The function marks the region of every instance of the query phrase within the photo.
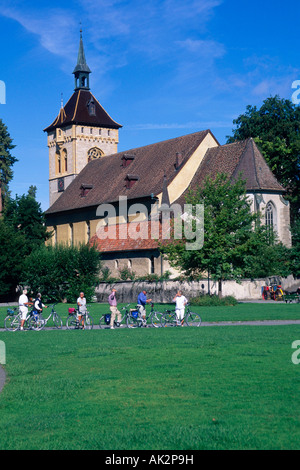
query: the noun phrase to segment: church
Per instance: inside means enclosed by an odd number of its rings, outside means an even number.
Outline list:
[[[89,78],[91,71],[86,61],[81,31],[77,63],[74,69],[75,87],[72,95],[66,104],[62,106],[55,120],[44,130],[47,134],[49,154],[49,190],[50,208],[45,212],[47,228],[53,232],[51,244],[64,243],[70,244],[89,243],[95,245],[101,254],[102,260],[112,276],[118,277],[124,268],[140,277],[149,274],[163,275],[167,270],[171,271],[168,261],[161,256],[158,243],[164,236],[161,222],[162,208],[171,205],[183,208],[187,191],[201,185],[207,176],[213,177],[218,173],[226,173],[233,181],[241,173],[246,183],[246,188],[252,210],[261,212],[264,222],[275,229],[279,240],[288,247],[291,243],[289,205],[284,197],[285,191],[271,171],[253,139],[221,146],[210,130],[205,130],[122,152],[118,152],[119,130],[122,126],[110,116],[91,92]],[[151,237],[152,219],[157,221],[157,232]]]

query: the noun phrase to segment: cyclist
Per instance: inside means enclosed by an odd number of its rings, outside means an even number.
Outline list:
[[[183,296],[181,291],[178,291],[173,300],[173,302],[176,302],[176,306],[175,308],[177,320],[177,325],[179,326],[183,326],[183,322],[185,311],[185,307],[188,302],[185,296]]]
[[[79,322],[81,321],[82,327],[83,330],[84,328],[84,315],[85,315],[87,310],[86,305],[86,299],[83,292],[80,292],[80,295],[78,299],[77,300],[78,309],[78,313],[77,317]]]
[[[28,306],[33,304],[28,301],[27,293],[27,289],[22,290],[22,294],[19,298],[19,308],[21,315],[21,321],[20,330],[23,331],[24,329],[24,324],[26,320],[28,312]]]
[[[114,329],[114,323],[116,315],[117,315],[117,325],[118,327],[121,322],[121,314],[117,307],[116,293],[116,289],[113,288],[110,295],[109,294],[108,300],[110,307],[111,314],[110,325],[110,329]]]
[[[151,302],[153,300],[151,299],[147,299],[146,291],[144,289],[138,296],[137,303],[138,309],[139,307],[139,312],[143,320],[144,325],[142,326],[146,327],[146,312],[145,308],[146,304]]]

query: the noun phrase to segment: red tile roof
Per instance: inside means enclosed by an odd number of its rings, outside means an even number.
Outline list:
[[[167,223],[163,225],[160,221],[156,220],[154,221],[132,222],[131,223],[112,225],[98,229],[96,235],[91,238],[90,244],[96,247],[99,252],[133,251],[158,249],[159,242],[169,238],[169,227]],[[109,238],[103,238],[107,236]]]

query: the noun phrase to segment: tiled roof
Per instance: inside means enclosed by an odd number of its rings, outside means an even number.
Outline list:
[[[227,173],[234,182],[240,174],[246,182],[246,189],[248,192],[259,191],[284,193],[285,189],[279,183],[271,171],[253,139],[250,138],[243,141],[238,141],[234,143],[212,148],[207,150],[206,154],[194,176],[188,189],[195,189],[199,186],[201,187],[207,177],[214,178],[217,173]],[[186,190],[175,203],[183,204],[187,193]]]
[[[50,132],[56,128],[73,124],[84,125],[90,125],[96,127],[113,128],[117,129],[123,127],[113,120],[104,109],[90,91],[86,90],[76,90],[64,107],[60,111],[57,117],[50,126],[44,129],[45,132]],[[95,113],[90,115],[88,105],[91,100],[95,103]]]
[[[168,238],[169,230],[168,224],[163,224],[158,220],[153,221],[133,222],[127,224],[113,225],[108,226],[106,229],[98,230],[97,234],[91,238],[90,245],[95,246],[98,251],[103,252],[150,250],[157,249],[160,241]],[[106,230],[110,230],[110,235],[107,235]],[[109,238],[104,238],[106,236]]]
[[[95,159],[88,163],[62,194],[45,213],[50,214],[93,206],[118,201],[120,195],[131,199],[154,196],[161,194],[165,175],[168,185],[179,172],[175,168],[177,151],[182,153],[182,166],[186,163],[210,131],[206,130],[142,147]],[[94,186],[85,197],[80,197],[81,192],[80,188],[83,183]],[[122,158],[124,154],[134,156],[129,165],[124,167]],[[139,178],[134,180],[130,188],[126,188],[129,174]]]

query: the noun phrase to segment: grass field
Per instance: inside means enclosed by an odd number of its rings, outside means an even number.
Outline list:
[[[5,341],[7,382],[0,396],[0,449],[77,449],[132,450],[147,449],[156,450],[241,449],[299,449],[300,435],[300,409],[299,400],[300,366],[292,363],[292,343],[300,338],[300,325],[283,326],[257,326],[144,329],[130,330],[126,328],[116,330],[19,332],[15,333],[0,332],[0,340]],[[244,304],[231,308],[212,307],[202,314],[204,321],[275,318],[300,318],[300,305],[270,304]],[[65,305],[59,307],[61,313],[67,309]],[[5,310],[0,312],[2,323]]]

